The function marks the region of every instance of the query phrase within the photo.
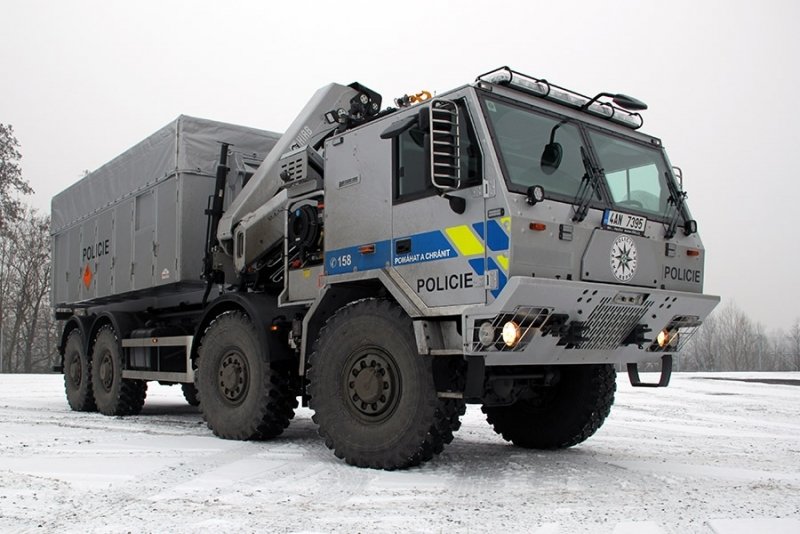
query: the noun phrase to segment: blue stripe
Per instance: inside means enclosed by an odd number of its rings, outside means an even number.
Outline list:
[[[509,246],[509,238],[505,231],[496,220],[491,220],[487,221],[488,233],[487,245],[491,251],[499,251],[508,250]]]
[[[442,231],[436,230],[394,240],[396,250],[396,242],[406,239],[410,239],[411,243],[410,252],[402,255],[394,255],[392,263],[395,267],[431,261],[450,259],[458,257],[458,253],[449,242]]]
[[[343,248],[331,251],[325,252],[325,274],[332,275],[383,268],[389,265],[391,258],[391,242],[386,240],[375,243],[375,252],[370,254],[362,254],[359,250],[361,245]]]
[[[479,236],[482,241],[484,238],[484,223],[482,222],[477,222],[472,225],[473,228]]]
[[[483,276],[485,267],[484,262],[484,258],[476,258],[468,261],[469,264],[478,276]]]

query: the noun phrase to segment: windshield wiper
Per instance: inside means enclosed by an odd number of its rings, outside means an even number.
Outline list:
[[[678,221],[681,217],[683,213],[683,208],[687,194],[686,192],[679,189],[675,182],[670,176],[668,171],[665,171],[665,179],[669,189],[670,195],[667,201],[667,209],[665,212],[665,218],[668,213],[671,205],[673,212],[667,224],[665,234],[665,238],[669,239],[675,236]]]
[[[575,212],[572,218],[573,222],[580,222],[584,220],[588,212],[589,205],[592,197],[592,193],[597,189],[598,176],[603,172],[602,169],[595,168],[592,164],[585,147],[580,146],[582,161],[586,172],[582,178],[580,186],[573,202]]]

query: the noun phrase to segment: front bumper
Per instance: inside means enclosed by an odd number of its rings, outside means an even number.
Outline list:
[[[663,355],[679,353],[697,328],[720,301],[718,296],[607,284],[521,277],[512,277],[496,300],[489,305],[469,308],[462,314],[465,355],[484,356],[486,366],[507,365],[618,363],[641,363],[659,361]],[[510,347],[503,343],[501,335],[503,324],[512,320],[520,326],[521,337],[517,345]],[[654,339],[663,328],[675,334],[667,346],[660,348]],[[480,335],[481,325],[487,322],[491,325]]]

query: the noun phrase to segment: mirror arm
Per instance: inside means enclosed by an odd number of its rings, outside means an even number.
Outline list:
[[[418,120],[417,116],[412,116],[402,119],[393,123],[380,134],[380,139],[391,139],[399,136],[413,127],[417,124]]]
[[[616,95],[612,93],[605,92],[601,92],[588,101],[583,105],[581,106],[580,110],[583,111],[587,109],[601,97],[609,97],[613,99]]]

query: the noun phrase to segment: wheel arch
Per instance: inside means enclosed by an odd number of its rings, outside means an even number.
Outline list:
[[[293,352],[288,345],[288,331],[291,327],[292,314],[299,310],[295,308],[279,308],[275,296],[259,293],[228,293],[211,303],[204,312],[195,330],[192,343],[191,356],[193,362],[198,356],[198,349],[205,331],[216,318],[225,313],[233,311],[239,311],[249,316],[255,325],[260,346],[267,348],[266,355],[269,361],[279,361],[293,358]],[[270,330],[273,325],[278,327],[277,331]]]
[[[327,286],[305,316],[303,323],[303,336],[300,354],[300,374],[305,375],[307,359],[311,352],[321,329],[329,318],[338,310],[348,304],[362,299],[375,297],[384,298],[395,301],[382,283],[377,279],[368,279],[363,281],[342,283]]]
[[[100,329],[105,326],[110,325],[113,329],[118,339],[122,339],[126,337],[135,329],[141,327],[141,322],[133,313],[104,311],[98,314],[93,321],[86,340],[86,347],[87,353],[91,354],[91,342],[97,335]]]
[[[92,317],[80,316],[73,315],[65,322],[58,346],[58,350],[61,357],[63,366],[63,358],[66,347],[67,340],[72,331],[78,330],[80,334],[85,348],[87,345],[87,341],[91,327]]]
[[[88,316],[79,316],[73,315],[65,322],[57,348],[60,361],[59,366],[63,371],[66,346],[67,340],[73,331],[77,330],[81,337],[85,354],[88,353],[88,346],[89,334],[93,318]]]

